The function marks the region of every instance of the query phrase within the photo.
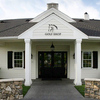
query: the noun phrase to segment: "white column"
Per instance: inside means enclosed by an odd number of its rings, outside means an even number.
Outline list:
[[[77,85],[81,85],[82,84],[81,79],[81,45],[82,39],[76,39],[75,44],[75,77],[74,84]]]
[[[37,74],[36,76],[38,69],[36,66],[36,59],[38,62],[36,55],[36,45],[33,44],[33,70],[34,76],[33,74],[33,79],[36,79],[37,78]]]
[[[31,75],[31,41],[32,40],[28,39],[23,40],[25,41],[25,86],[30,86],[32,84]]]

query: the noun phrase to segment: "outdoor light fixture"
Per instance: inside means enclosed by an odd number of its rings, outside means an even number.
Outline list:
[[[53,44],[53,41],[51,46],[52,47],[50,47],[52,51],[54,51],[54,47],[55,48]]]
[[[33,59],[33,54],[31,54],[31,59]]]
[[[75,52],[73,55],[73,59],[75,59]]]

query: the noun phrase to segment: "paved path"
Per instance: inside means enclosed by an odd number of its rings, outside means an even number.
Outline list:
[[[23,100],[93,100],[95,99],[84,98],[74,87],[74,85],[72,81],[68,79],[64,79],[55,81],[41,81],[41,79],[36,79],[38,80],[33,81],[33,83],[30,89],[26,95]]]

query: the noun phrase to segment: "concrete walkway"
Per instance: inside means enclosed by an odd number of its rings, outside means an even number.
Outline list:
[[[74,87],[73,81],[69,80],[70,79],[65,79],[53,81],[41,81],[41,79],[36,79],[38,80],[34,80],[32,85],[30,89],[26,95],[23,100],[92,100],[94,99],[84,98]]]

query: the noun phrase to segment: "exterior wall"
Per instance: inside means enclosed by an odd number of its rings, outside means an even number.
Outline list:
[[[1,73],[0,78],[24,78],[25,76],[25,69],[8,69],[7,66],[7,51],[23,51],[25,50],[25,46],[24,42],[8,42],[4,44],[5,45],[0,46],[0,68],[1,68],[0,73],[0,75]],[[55,41],[55,42],[52,43],[55,45],[55,51],[66,51],[68,55],[67,54],[68,58],[68,71],[67,78],[74,79],[75,77],[75,70],[74,65],[75,59],[73,59],[73,54],[75,53],[74,48],[74,41],[58,41],[60,42]],[[82,79],[85,78],[100,78],[100,61],[99,63],[100,59],[100,44],[96,42],[92,43],[94,42],[83,42],[82,45],[82,51],[98,51],[98,69],[88,68],[82,68]],[[50,43],[49,41],[43,42],[45,41],[38,42],[34,42],[33,40],[32,45],[32,51],[33,59],[31,59],[32,65],[32,79],[34,79],[38,78],[38,51],[51,51],[50,48],[52,41]]]
[[[100,61],[99,63],[100,59],[100,43],[96,42],[82,42],[82,51],[98,51],[98,69],[88,68],[83,68],[81,69],[82,73],[81,71],[81,77],[82,79],[87,78],[100,78]],[[74,47],[74,42],[71,46],[70,44],[70,69],[69,67],[70,71],[70,77],[68,78],[73,79],[75,78],[75,70],[74,65],[75,59],[73,59]]]
[[[1,67],[0,74],[0,78],[25,78],[25,69],[23,68],[21,69],[20,67],[19,69],[17,68],[8,69],[7,65],[8,67],[7,62],[7,51],[25,51],[25,43],[23,42],[10,42],[6,43],[4,45],[0,46],[0,69]],[[34,78],[34,74],[35,72],[34,67],[32,67],[32,73],[31,71],[32,75],[32,79],[36,79]],[[31,59],[32,65],[33,66],[34,61],[35,60]],[[33,51],[33,48],[32,49]]]
[[[18,69],[14,68],[12,69],[8,69],[7,65],[8,67],[7,62],[8,62],[7,59],[7,51],[24,51],[25,50],[24,47],[24,41],[23,43],[17,42],[13,43],[15,42],[11,42],[7,43],[3,44],[5,45],[0,46],[0,65],[1,71],[0,69],[1,73],[0,71],[1,75],[0,77],[3,78],[24,78],[25,74],[24,76],[24,70],[26,69]]]
[[[70,79],[74,79],[75,77],[75,67],[74,62],[75,64],[75,59],[73,59],[73,55],[75,52],[75,43],[73,42],[70,46],[70,54],[69,58],[70,56],[69,60],[70,59],[69,72],[70,75],[69,76]]]
[[[96,42],[82,42],[82,46],[80,47],[82,47],[82,51],[98,51],[98,69],[88,68],[83,68],[81,69],[82,73],[81,71],[81,77],[82,79],[87,78],[100,78],[100,43]],[[74,42],[70,47],[70,53],[71,51],[70,56],[70,79],[74,79],[75,77],[75,70],[74,65],[75,59],[73,59],[74,47]]]
[[[82,68],[82,79],[85,78],[100,78],[100,43],[94,42],[95,43],[91,42],[89,43],[85,42],[83,43],[82,44],[82,51],[98,51],[98,69],[88,68]]]

